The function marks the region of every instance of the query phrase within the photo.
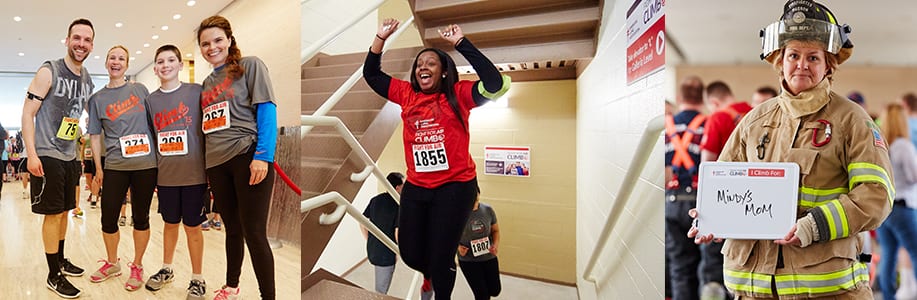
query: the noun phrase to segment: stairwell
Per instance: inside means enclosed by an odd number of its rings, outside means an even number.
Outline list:
[[[355,156],[344,140],[330,127],[316,127],[301,140],[301,164],[304,178],[300,183],[303,191],[302,200],[331,191],[337,191],[346,198],[353,200],[363,183],[350,181],[350,174],[361,171],[365,167]],[[378,158],[400,121],[400,108],[375,94],[361,78],[357,83],[327,115],[340,118],[374,160]],[[332,56],[320,54],[303,65],[301,79],[302,115],[311,115],[331,96],[364,61],[366,52]],[[333,211],[335,205],[328,205],[306,213],[301,225],[302,237],[302,291],[306,290],[306,279],[339,224],[320,225],[318,219],[321,214]],[[421,48],[391,49],[384,54],[382,69],[394,78],[407,78],[415,55]]]

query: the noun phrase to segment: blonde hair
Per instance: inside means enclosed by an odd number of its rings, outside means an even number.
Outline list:
[[[899,138],[909,139],[910,138],[906,114],[903,105],[896,103],[892,103],[887,105],[882,117],[881,118],[882,121],[880,127],[884,136],[886,137],[889,145]]]
[[[115,45],[109,49],[106,55],[106,60],[107,58],[107,56],[110,55],[111,51],[112,51],[119,48],[125,51],[126,57],[125,68],[129,67],[130,56],[129,51],[125,46],[121,45]]]
[[[831,82],[833,82],[833,76],[837,69],[839,64],[839,59],[837,55],[826,51],[824,51],[827,67],[826,78]],[[783,67],[784,54],[785,47],[777,50],[771,55],[776,55],[776,59],[773,60],[772,66],[777,73],[780,80],[784,80]],[[826,48],[823,43],[815,41],[799,40],[798,42],[802,43],[803,46],[807,46],[821,48]]]

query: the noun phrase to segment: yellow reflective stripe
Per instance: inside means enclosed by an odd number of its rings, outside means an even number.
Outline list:
[[[792,295],[807,294],[811,296],[814,294],[834,292],[843,289],[848,289],[856,285],[857,282],[865,281],[869,281],[868,270],[865,264],[861,263],[856,263],[851,267],[838,271],[825,274],[798,274],[776,275],[775,281],[779,295]]]
[[[731,290],[748,292],[771,295],[772,294],[771,281],[772,275],[762,274],[724,269],[724,282],[726,287]]]
[[[818,206],[818,207],[824,214],[826,218],[830,233],[827,237],[830,240],[840,239],[849,236],[849,231],[846,214],[842,205],[839,200],[833,200],[824,205]]]
[[[478,91],[481,95],[488,99],[495,100],[502,96],[509,90],[511,83],[511,77],[507,76],[508,75],[501,74],[503,84],[499,90],[493,93],[486,90],[483,83],[479,81],[477,85]]]
[[[885,169],[874,164],[862,162],[849,164],[847,168],[849,176],[849,187],[852,191],[853,187],[859,183],[874,182],[882,184],[886,189],[890,205],[893,204],[895,192],[893,185],[888,174]]]
[[[812,208],[821,205],[830,200],[837,200],[841,194],[845,194],[849,191],[846,187],[842,187],[830,189],[820,189],[802,186],[799,191],[799,206],[806,208]]]

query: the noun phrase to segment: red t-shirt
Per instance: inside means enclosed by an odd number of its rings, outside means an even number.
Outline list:
[[[727,109],[722,109],[710,115],[707,120],[704,131],[705,131],[701,144],[701,149],[709,151],[719,155],[732,132],[735,128],[738,121],[736,117],[743,116],[749,112],[752,108],[747,102],[738,102],[731,104]],[[727,112],[730,108],[734,113]]]
[[[465,80],[457,82],[454,87],[462,124],[458,119],[443,93],[427,94],[413,91],[410,82],[391,78],[388,99],[401,106],[402,112],[405,159],[408,169],[407,180],[415,185],[426,188],[435,188],[445,183],[456,181],[461,182],[470,180],[476,177],[475,165],[469,152],[469,133],[466,128],[470,111],[476,105],[472,98],[472,88],[476,82]]]

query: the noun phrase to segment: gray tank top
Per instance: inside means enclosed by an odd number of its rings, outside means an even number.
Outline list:
[[[76,75],[67,68],[63,58],[43,63],[41,68],[49,68],[52,74],[51,85],[46,96],[35,117],[35,151],[40,156],[45,156],[65,161],[75,160],[78,146],[78,120],[87,101],[94,87],[89,74],[85,67],[81,67],[80,75]]]
[[[88,133],[95,136],[104,132],[105,162],[104,169],[124,171],[144,170],[156,167],[156,147],[151,124],[147,111],[149,111],[147,100],[149,93],[145,86],[139,83],[129,83],[116,88],[103,88],[91,96],[88,104],[89,108],[89,120]]]
[[[202,184],[206,183],[203,136],[201,125],[201,117],[200,99],[202,88],[199,84],[182,83],[178,89],[167,93],[157,89],[149,97],[147,102],[150,108],[149,113],[152,118],[158,147],[157,151],[158,161],[158,186],[186,186]]]

